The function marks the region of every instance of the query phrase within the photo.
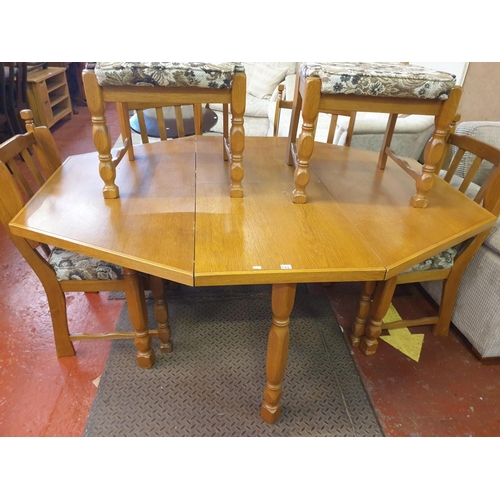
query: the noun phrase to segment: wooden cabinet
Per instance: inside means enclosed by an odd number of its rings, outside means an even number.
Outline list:
[[[73,118],[72,106],[64,67],[48,67],[45,69],[41,69],[28,73],[28,83],[27,88],[28,96],[28,104],[33,112],[36,125],[41,125],[51,127],[62,118],[68,115]]]

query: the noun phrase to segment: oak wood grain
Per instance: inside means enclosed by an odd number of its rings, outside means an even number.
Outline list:
[[[239,199],[229,198],[228,165],[220,154],[220,143],[217,137],[200,136],[138,146],[134,163],[123,159],[117,171],[123,197],[107,201],[100,196],[99,177],[95,171],[95,153],[70,158],[11,224],[13,232],[83,253],[184,284],[199,286],[241,284],[384,280],[431,256],[492,226],[496,218],[437,177],[429,198],[434,205],[423,211],[413,209],[408,200],[415,186],[409,176],[389,159],[385,170],[376,169],[377,153],[318,143],[310,166],[309,203],[301,205],[291,203],[294,170],[284,162],[287,138],[246,138],[245,183],[249,196]]]
[[[195,184],[194,175],[194,139],[188,138],[162,142],[165,146],[159,149],[150,144],[137,147],[135,151],[135,161],[131,162],[124,158],[116,172],[121,188],[120,198],[106,200],[102,197],[100,185],[101,181],[95,166],[97,154],[91,153],[69,158],[45,185],[41,196],[33,198],[21,212],[12,227],[14,232],[19,225],[26,227],[25,234],[35,235],[49,244],[55,245],[181,283],[193,285]]]

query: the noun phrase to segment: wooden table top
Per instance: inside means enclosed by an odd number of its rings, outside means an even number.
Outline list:
[[[247,137],[244,152],[244,198],[229,197],[229,163],[222,160],[222,145],[220,137],[202,136],[185,138],[134,147],[136,160],[130,163],[125,156],[118,167],[116,182],[120,189],[120,199],[103,199],[96,152],[70,157],[10,224],[13,233],[192,286],[244,284],[384,280],[429,257],[494,225],[496,218],[437,177],[429,196],[429,207],[417,209],[409,205],[415,182],[399,167],[389,161],[385,171],[376,170],[377,153],[317,143],[311,163],[311,178],[308,188],[308,203],[301,205],[292,204],[293,168],[285,164],[286,138]]]

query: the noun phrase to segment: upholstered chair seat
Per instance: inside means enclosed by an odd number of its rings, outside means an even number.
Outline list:
[[[288,165],[295,167],[293,199],[294,203],[306,203],[306,187],[309,182],[309,163],[314,150],[315,131],[319,113],[330,113],[335,121],[339,115],[350,116],[346,145],[349,145],[357,112],[389,114],[376,168],[384,170],[390,158],[415,180],[415,193],[410,200],[412,207],[425,208],[428,204],[427,194],[433,184],[433,177],[443,153],[447,134],[455,119],[461,95],[461,88],[457,86],[455,75],[418,66],[401,63],[343,62],[303,62],[297,66],[295,91],[290,124],[286,161]],[[425,149],[423,166],[396,155],[390,147],[397,121],[400,115],[411,115],[434,116],[435,128]],[[302,130],[298,136],[299,114],[302,119]]]
[[[48,262],[54,270],[59,281],[72,280],[113,280],[124,279],[124,275],[122,267],[97,259],[92,258],[56,247],[57,248],[53,248],[48,258]]]
[[[184,87],[197,87],[202,88],[225,89],[231,88],[235,72],[245,72],[242,64],[226,62],[218,63],[195,62],[97,62],[94,66],[95,75],[100,86],[107,86],[111,85],[124,86],[128,85],[139,86]]]
[[[446,250],[438,254],[415,265],[409,269],[403,272],[402,274],[420,271],[428,271],[440,269],[448,269],[453,267],[455,258],[458,252],[460,245]]]
[[[97,62],[87,64],[82,76],[89,110],[92,116],[94,141],[99,157],[99,173],[104,182],[103,197],[109,199],[119,198],[119,189],[115,182],[117,166],[127,151],[130,162],[135,159],[130,123],[130,111],[135,110],[143,144],[149,142],[144,110],[155,112],[160,140],[165,141],[169,138],[165,121],[164,108],[174,108],[177,137],[185,137],[185,128],[182,106],[193,106],[193,117],[191,121],[196,135],[201,135],[203,127],[203,107],[212,104],[222,104],[223,112],[222,154],[225,161],[229,161],[229,197],[238,198],[243,196],[242,180],[244,176],[243,153],[245,140],[244,119],[246,100],[246,79],[245,68],[241,63],[229,62]],[[124,145],[113,158],[111,152],[112,144],[105,116],[105,102],[117,103],[121,134]],[[231,111],[231,126],[229,126],[229,111]]]
[[[303,63],[300,67],[300,76],[304,78],[317,77],[321,79],[321,92],[327,94],[350,94],[383,97],[390,97],[432,99],[446,100],[450,92],[457,82],[454,75],[417,66],[393,63],[364,63],[342,62],[330,62],[328,63]]]

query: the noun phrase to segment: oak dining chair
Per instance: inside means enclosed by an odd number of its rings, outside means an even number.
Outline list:
[[[366,355],[375,354],[378,344],[378,338],[383,330],[395,329],[423,325],[434,325],[432,333],[436,336],[444,336],[448,334],[454,307],[460,283],[466,268],[491,231],[491,229],[481,233],[459,245],[446,250],[385,281],[377,282],[364,282],[357,308],[357,314],[352,328],[351,345],[355,347],[359,346]],[[452,149],[453,155],[449,168],[439,173],[444,179],[497,217],[500,213],[500,150],[479,140],[469,136],[450,133],[446,145]],[[397,284],[416,283],[443,279],[443,285],[439,310],[436,316],[403,320],[389,323],[383,322],[391,303]],[[486,179],[480,188],[471,183],[483,162],[490,162],[492,166]],[[472,163],[464,178],[455,175],[462,159],[466,153]]]
[[[331,113],[335,116],[363,112],[387,113],[389,117],[377,165],[381,169],[385,169],[389,157],[414,179],[416,184],[416,193],[409,201],[413,207],[425,208],[428,203],[426,194],[432,187],[434,171],[444,153],[446,137],[457,110],[461,95],[461,88],[456,85],[456,79],[454,75],[404,63],[376,63],[304,62],[297,65],[296,79],[286,157],[287,164],[295,167],[293,203],[307,203],[306,188],[309,181],[309,163],[314,151],[315,125],[319,112]],[[414,168],[403,158],[396,156],[390,147],[399,113],[435,116],[435,129],[425,149],[424,164],[420,170]],[[302,130],[297,138],[300,115],[302,119]]]
[[[243,162],[243,154],[245,139],[243,115],[245,111],[246,97],[246,77],[244,67],[241,63],[175,62],[99,62],[88,64],[83,73],[83,79],[88,106],[92,116],[94,142],[99,154],[99,171],[104,183],[103,194],[105,198],[119,198],[119,188],[115,185],[116,167],[127,150],[131,148],[129,159],[133,159],[133,146],[130,139],[129,110],[155,109],[160,130],[164,128],[162,107],[175,106],[178,129],[182,125],[180,105],[194,105],[196,133],[201,133],[202,104],[219,103],[223,104],[224,124],[222,143],[222,152],[224,159],[230,161],[230,196],[236,199],[243,196],[242,180],[244,175]],[[107,102],[117,102],[124,146],[113,159],[111,153],[111,144],[105,116],[105,106]],[[231,114],[231,125],[230,130],[228,123],[229,106]],[[165,140],[167,135],[162,133]]]
[[[61,248],[54,247],[14,235],[10,230],[9,223],[25,206],[32,197],[59,168],[62,163],[53,136],[48,128],[34,126],[32,110],[23,110],[20,115],[26,123],[26,133],[12,137],[0,145],[0,219],[14,244],[40,280],[47,297],[52,323],[57,357],[75,356],[74,341],[103,339],[134,338],[137,349],[137,362],[140,367],[151,368],[155,358],[149,335],[159,336],[161,352],[172,352],[168,316],[168,308],[164,298],[164,281],[159,278],[138,273],[111,263],[89,257]],[[115,332],[100,334],[70,333],[65,293],[70,292],[105,292],[123,291],[128,304],[130,319],[136,332]],[[144,297],[144,289],[152,290],[155,302],[155,314],[159,330],[148,333]]]

